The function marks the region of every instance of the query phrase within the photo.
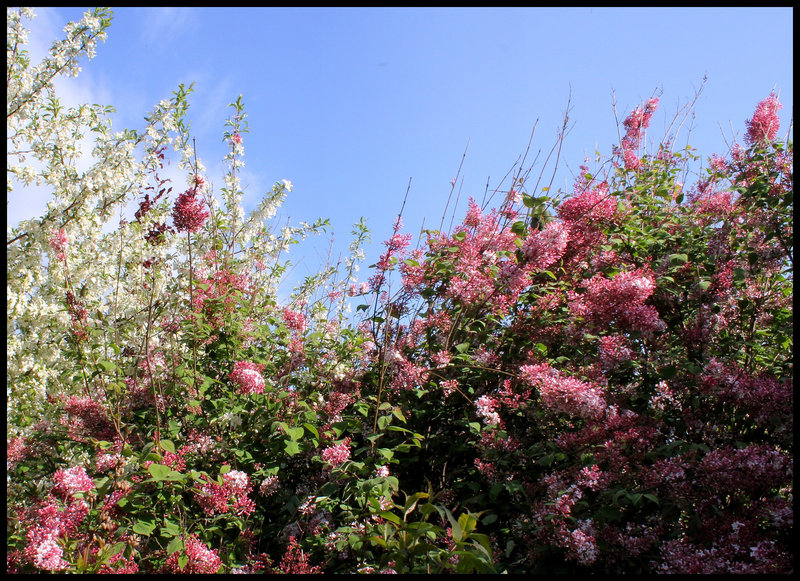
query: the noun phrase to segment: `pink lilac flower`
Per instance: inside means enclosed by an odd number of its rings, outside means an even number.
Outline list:
[[[634,356],[633,352],[629,347],[628,339],[623,335],[608,335],[600,338],[599,353],[599,357],[601,365],[604,370],[610,370],[615,368],[623,362],[631,360]]]
[[[55,485],[53,491],[56,495],[62,498],[69,498],[80,492],[89,492],[95,488],[93,480],[88,476],[84,467],[80,466],[76,466],[65,470],[59,468],[54,475],[54,479]]]
[[[7,441],[7,471],[11,471],[20,461],[24,459],[29,451],[29,447],[26,445],[24,437],[16,437]]]
[[[167,570],[175,573],[198,574],[213,574],[218,572],[222,564],[220,559],[216,550],[210,549],[198,539],[194,535],[185,539],[185,554],[188,558],[188,561],[182,569],[179,564],[180,550],[169,555],[164,566]]]
[[[312,574],[321,572],[321,567],[310,565],[308,555],[302,550],[294,536],[290,536],[288,545],[285,553],[279,565],[280,571],[287,574]]]
[[[259,488],[259,493],[264,496],[267,497],[271,495],[277,491],[279,487],[279,477],[276,475],[271,475],[263,480]]]
[[[558,216],[563,220],[572,222],[589,223],[600,221],[607,221],[614,217],[618,209],[618,204],[616,199],[608,193],[608,185],[604,182],[597,185],[594,189],[585,191],[563,201],[557,208]]]
[[[591,490],[599,490],[601,480],[603,476],[603,471],[595,464],[590,467],[585,467],[581,469],[578,484]]]
[[[28,543],[25,549],[25,556],[38,567],[49,570],[62,570],[69,565],[61,559],[62,553],[57,543],[58,539],[72,536],[89,513],[89,507],[84,501],[70,498],[69,503],[64,508],[54,496],[49,495],[36,509],[26,535]]]
[[[637,155],[630,149],[626,149],[623,154],[623,158],[626,168],[634,170],[638,168],[641,164],[641,161]]]
[[[341,443],[325,448],[322,452],[321,456],[323,461],[329,464],[334,468],[339,466],[348,460],[349,460],[351,452],[349,444],[350,442],[350,438],[346,438]]]
[[[783,107],[779,102],[777,97],[773,91],[767,99],[760,101],[752,118],[746,121],[747,133],[744,140],[749,144],[756,144],[770,142],[774,140],[780,127],[780,122],[777,111]]]
[[[248,516],[255,510],[255,503],[247,496],[252,488],[248,475],[240,471],[232,470],[222,476],[223,484],[218,484],[217,482],[209,481],[201,486],[199,491],[195,493],[195,498],[208,515],[231,513],[240,516]]]
[[[497,425],[501,424],[501,420],[499,414],[495,411],[499,403],[489,396],[483,395],[477,399],[475,403],[478,415],[484,419],[487,425]]]
[[[35,555],[33,561],[35,566],[41,569],[52,571],[57,571],[65,569],[69,567],[69,563],[62,558],[63,554],[63,549],[57,543],[55,539],[51,538],[47,538],[37,545],[35,551]]]
[[[541,401],[544,406],[558,412],[562,412],[587,418],[597,418],[603,415],[607,406],[603,396],[603,389],[598,385],[584,382],[572,377],[566,377],[546,364],[526,365],[520,367],[520,378],[526,383],[538,389]]]
[[[301,312],[293,310],[285,307],[282,312],[282,318],[284,322],[290,330],[301,333],[307,329],[307,321],[305,315]]]
[[[388,467],[384,465],[377,467],[376,472],[375,470],[375,475],[379,477],[388,477],[390,472],[389,471]]]
[[[51,248],[56,254],[56,258],[59,260],[65,260],[65,252],[68,241],[67,235],[65,230],[62,228],[60,229],[54,229],[51,233],[49,241]]]
[[[177,231],[195,232],[201,229],[206,220],[210,216],[208,212],[205,208],[205,203],[203,199],[197,197],[197,191],[194,187],[180,194],[176,202],[172,213],[174,225]]]
[[[591,535],[586,534],[582,529],[575,529],[570,533],[567,544],[572,553],[577,561],[585,565],[590,565],[596,560],[598,552],[595,538]]]
[[[445,397],[447,397],[456,391],[458,387],[458,380],[454,379],[449,379],[451,380],[446,380],[441,382],[441,386],[443,390]]]
[[[232,383],[237,386],[240,392],[246,394],[263,393],[266,384],[261,372],[263,365],[242,361],[238,361],[234,363],[234,367],[229,377]]]
[[[651,98],[645,103],[644,108],[638,107],[632,111],[629,116],[622,122],[627,131],[622,141],[623,149],[629,150],[638,148],[640,144],[643,130],[648,129],[651,118],[657,107],[659,102],[659,98]]]
[[[564,255],[569,239],[569,229],[561,222],[554,221],[547,224],[545,228],[532,233],[527,237],[521,249],[527,260],[536,269],[546,269]]]

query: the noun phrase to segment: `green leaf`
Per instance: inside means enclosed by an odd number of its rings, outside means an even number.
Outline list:
[[[301,449],[297,441],[295,440],[284,440],[284,450],[289,456],[293,456],[300,453]]]
[[[133,525],[132,530],[137,534],[145,536],[149,536],[155,530],[156,526],[153,522],[145,521],[139,521]]]
[[[151,475],[154,480],[159,481],[167,479],[169,474],[172,470],[167,466],[160,464],[155,464],[155,463],[148,466],[148,471]]]
[[[304,427],[292,427],[288,429],[287,434],[291,440],[297,440],[301,438],[304,434]]]
[[[166,551],[168,555],[184,549],[184,543],[182,537],[176,535],[170,542],[167,546]]]
[[[672,265],[676,266],[686,264],[688,261],[688,255],[684,254],[672,254],[668,257]]]
[[[104,371],[109,372],[113,371],[117,369],[117,365],[114,363],[110,361],[105,360],[102,360],[98,361],[98,366],[103,368]]]
[[[313,425],[309,423],[304,423],[303,426],[306,429],[315,437],[313,438],[319,439],[319,433],[316,427]]]
[[[162,448],[163,449],[169,452],[174,454],[176,451],[174,443],[171,440],[167,439],[161,439],[163,440],[159,440],[159,443]]]

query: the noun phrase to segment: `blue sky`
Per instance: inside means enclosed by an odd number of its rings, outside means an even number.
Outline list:
[[[793,10],[787,8],[138,8],[116,8],[108,37],[78,78],[58,83],[66,99],[116,106],[115,127],[141,128],[141,117],[182,83],[194,85],[189,115],[199,155],[217,189],[221,187],[225,147],[221,139],[230,104],[241,94],[248,113],[250,133],[245,136],[244,206],[253,207],[273,183],[287,178],[295,188],[283,208],[280,218],[311,222],[320,217],[331,219],[335,253],[346,252],[351,225],[364,215],[373,234],[366,264],[376,261],[411,180],[404,216],[405,231],[417,235],[421,226],[438,228],[465,148],[466,156],[455,191],[461,195],[455,222],[463,215],[469,195],[481,201],[487,188],[494,190],[524,152],[538,118],[527,166],[542,151],[530,174],[537,177],[555,139],[571,93],[570,125],[554,187],[570,190],[573,174],[586,156],[608,155],[618,135],[612,105],[613,91],[619,120],[658,90],[663,92],[649,135],[660,139],[668,123],[708,77],[691,122],[691,144],[704,155],[724,154],[735,136],[741,141],[745,121],[774,87],[781,99],[782,136],[793,114]],[[78,20],[86,8],[38,8],[31,26],[31,54],[36,60],[69,20]],[[298,276],[313,273],[327,253],[329,237],[293,251]],[[13,193],[8,204],[9,223],[38,213],[43,206],[40,196]],[[685,144],[687,125],[678,141]]]

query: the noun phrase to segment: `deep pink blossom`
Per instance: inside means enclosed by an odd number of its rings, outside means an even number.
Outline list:
[[[241,361],[236,361],[234,365],[233,369],[229,377],[232,383],[238,388],[240,392],[246,394],[263,393],[266,383],[261,371],[264,365]]]
[[[57,495],[62,498],[69,498],[80,492],[89,492],[95,488],[93,480],[88,476],[84,467],[80,466],[76,466],[65,470],[59,468],[54,475],[54,481],[55,485],[53,491]]]
[[[526,239],[522,247],[522,252],[534,269],[546,269],[562,257],[566,249],[569,238],[569,230],[561,221],[552,221],[546,225],[544,229],[531,233]]]
[[[747,131],[745,138],[746,143],[751,144],[760,144],[773,141],[775,138],[780,127],[780,121],[777,113],[782,107],[773,91],[770,96],[763,100],[759,103],[752,118],[746,121]]]
[[[349,460],[351,452],[349,444],[350,442],[349,438],[345,438],[341,443],[330,446],[323,450],[321,456],[323,461],[329,464],[334,468],[339,466],[348,460]]]
[[[255,503],[247,495],[253,490],[248,474],[235,470],[231,470],[222,476],[222,484],[208,480],[195,494],[195,498],[208,515],[231,513],[238,516],[248,516],[255,510]]]
[[[178,196],[172,213],[175,229],[180,232],[195,232],[201,229],[209,215],[205,207],[205,201],[199,196],[196,188],[190,188]]]
[[[181,551],[176,551],[168,556],[165,565],[166,570],[174,573],[195,574],[213,574],[218,572],[222,564],[216,549],[210,549],[193,535],[184,540],[185,547],[184,551],[189,560],[183,568],[181,568],[179,562]]]
[[[622,141],[623,150],[630,150],[638,148],[641,142],[642,135],[643,131],[649,127],[650,121],[653,114],[657,108],[659,102],[659,98],[651,98],[645,103],[644,107],[638,107],[632,111],[629,115],[622,123],[626,129],[626,133]]]
[[[308,574],[321,573],[321,567],[309,563],[309,557],[302,549],[299,545],[295,537],[291,536],[285,553],[279,565],[280,571],[287,574]]]

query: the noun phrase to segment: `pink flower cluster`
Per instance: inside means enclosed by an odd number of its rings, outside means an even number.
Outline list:
[[[601,274],[597,274],[585,282],[586,292],[581,294],[571,290],[568,294],[571,312],[575,315],[585,318],[599,327],[606,327],[612,323],[626,330],[637,330],[644,333],[649,333],[663,329],[665,325],[659,318],[658,313],[654,307],[643,303],[655,290],[654,274],[647,270],[638,269],[633,271],[622,272],[610,279]]]
[[[609,221],[616,215],[618,208],[618,203],[615,197],[609,194],[607,184],[601,183],[594,188],[575,195],[563,201],[557,208],[558,216],[565,221],[582,224]]]
[[[323,461],[329,464],[334,468],[340,466],[350,458],[351,451],[349,446],[350,442],[350,438],[345,438],[341,443],[330,446],[326,448],[322,451],[321,457]]]
[[[60,421],[63,425],[67,425],[70,435],[73,439],[80,440],[89,435],[99,440],[113,440],[116,434],[113,424],[108,418],[103,406],[99,401],[88,396],[81,397],[74,395],[63,405],[68,417],[62,417]]]
[[[246,394],[263,393],[266,384],[263,376],[261,372],[264,366],[260,364],[242,361],[236,361],[234,365],[233,369],[229,377],[230,381],[237,387],[240,392]]]
[[[651,98],[645,103],[644,107],[638,107],[631,112],[627,118],[623,121],[623,125],[626,129],[626,133],[622,140],[622,144],[623,150],[629,150],[638,148],[641,142],[642,136],[642,132],[649,127],[650,121],[653,114],[657,108],[659,102],[659,98]]]
[[[285,553],[279,565],[280,571],[287,574],[313,574],[322,572],[320,566],[310,565],[308,556],[299,545],[295,537],[291,536]]]
[[[264,496],[267,497],[271,495],[277,491],[280,483],[278,475],[271,475],[263,480],[259,488],[259,493]]]
[[[287,307],[282,310],[282,319],[289,329],[294,332],[301,333],[305,331],[308,325],[305,315],[301,312],[290,309]]]
[[[542,404],[554,411],[587,418],[599,418],[604,414],[607,406],[603,396],[603,390],[599,385],[583,382],[571,377],[565,377],[559,372],[546,364],[524,365],[520,367],[520,378],[526,383],[538,389]]]
[[[777,112],[782,106],[773,91],[770,96],[760,102],[759,103],[752,118],[746,121],[747,133],[744,140],[749,144],[760,144],[774,140],[780,127],[780,121]]]
[[[82,500],[70,499],[67,505],[62,509],[60,504],[53,496],[49,496],[35,511],[27,533],[28,544],[25,549],[25,557],[31,561],[37,568],[52,571],[64,570],[69,567],[69,563],[63,559],[63,549],[58,543],[59,539],[67,538],[73,536],[88,514],[90,507]]]
[[[66,232],[63,228],[59,229],[54,229],[51,233],[49,240],[50,247],[56,254],[56,258],[61,261],[65,260],[65,253],[68,240]]]
[[[76,466],[66,470],[58,469],[54,475],[54,484],[53,493],[63,499],[68,499],[81,492],[89,492],[95,488],[93,480],[88,476],[84,467],[80,466]]]
[[[24,437],[14,437],[7,441],[7,471],[11,471],[18,463],[26,457],[29,451],[29,447],[26,445]]]
[[[177,231],[195,232],[201,229],[209,215],[208,211],[205,208],[205,201],[201,198],[197,197],[198,192],[196,188],[190,188],[178,196],[172,212],[174,226]]]
[[[483,418],[487,425],[501,425],[501,419],[499,415],[496,411],[498,404],[494,399],[487,395],[483,395],[478,398],[475,403],[478,415]]]
[[[599,351],[599,361],[603,370],[611,370],[619,366],[622,362],[631,360],[634,356],[627,339],[624,335],[607,335],[600,338]]]
[[[521,249],[527,260],[535,269],[546,269],[562,257],[566,249],[569,238],[569,230],[562,222],[552,221],[542,230],[531,233],[526,239]]]
[[[164,566],[166,570],[174,573],[191,574],[213,574],[218,572],[222,564],[221,560],[216,550],[210,549],[193,535],[184,540],[185,548],[185,555],[189,558],[184,568],[181,568],[179,562],[181,552],[177,551],[169,555]]]
[[[195,493],[195,498],[208,515],[231,513],[240,516],[248,516],[255,510],[255,503],[248,496],[252,489],[249,477],[246,473],[240,471],[232,470],[222,476],[222,484],[210,481],[200,487],[200,491]]]

